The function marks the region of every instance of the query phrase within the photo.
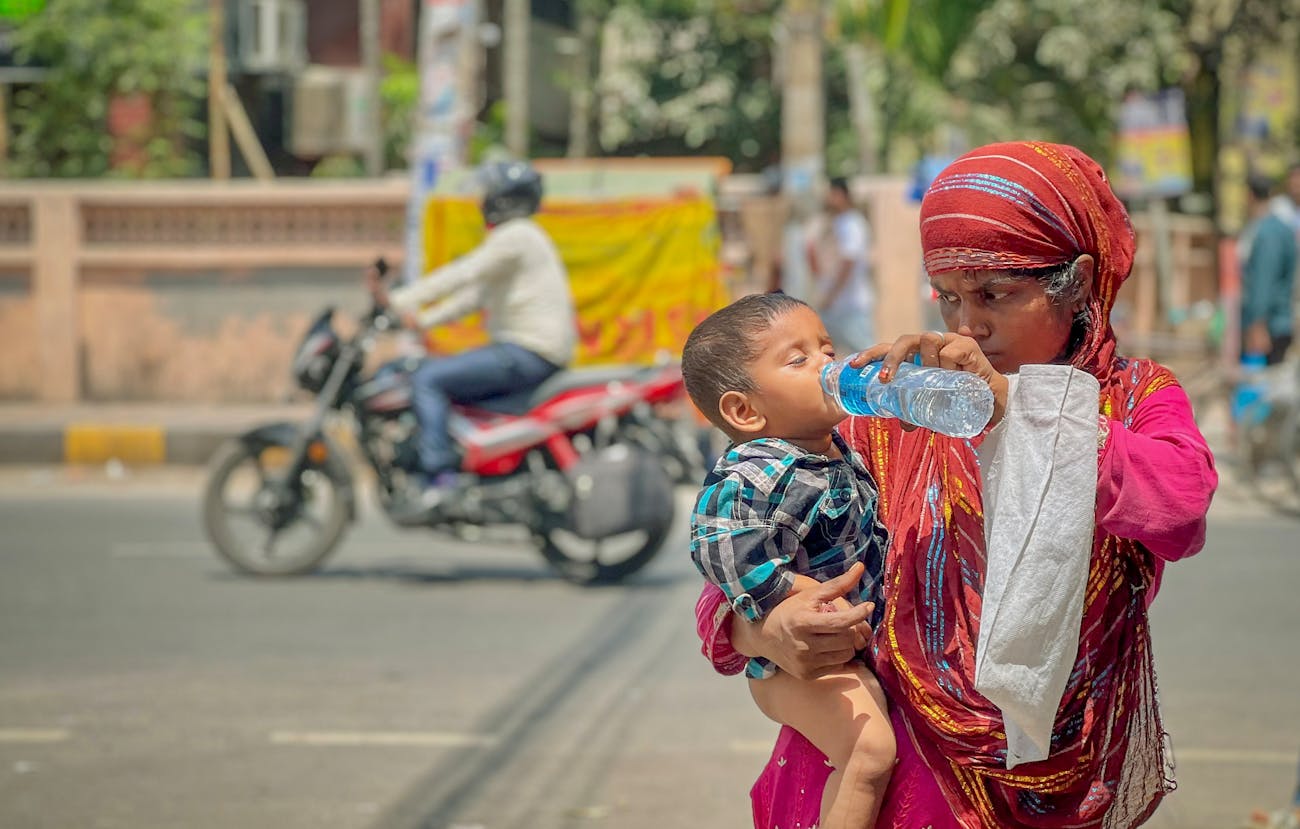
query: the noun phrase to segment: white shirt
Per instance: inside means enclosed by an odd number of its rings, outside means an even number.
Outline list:
[[[823,294],[834,284],[839,272],[839,266],[846,262],[853,262],[850,278],[832,302],[836,306],[866,312],[871,310],[874,298],[869,281],[868,259],[871,246],[871,235],[870,226],[865,217],[857,210],[851,209],[836,214],[832,219],[831,230],[839,259],[835,267],[824,269],[820,277]]]
[[[390,291],[390,305],[400,313],[417,313],[421,325],[430,328],[453,321],[481,309],[486,313],[486,328],[493,341],[516,344],[563,368],[573,359],[577,340],[576,317],[566,271],[550,238],[531,218],[510,219],[492,229],[482,244],[464,256],[429,273],[416,282]]]

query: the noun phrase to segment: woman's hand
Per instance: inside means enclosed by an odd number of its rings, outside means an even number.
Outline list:
[[[900,364],[919,354],[923,365],[966,371],[975,374],[985,381],[993,392],[995,405],[989,428],[998,424],[1002,418],[1006,408],[1009,385],[1007,378],[995,370],[974,339],[958,334],[933,331],[919,334],[903,335],[890,344],[882,343],[860,352],[853,357],[850,364],[856,369],[878,360],[882,362],[878,377],[882,383],[893,379]]]
[[[825,610],[824,606],[844,597],[861,580],[864,568],[859,561],[842,575],[812,588],[794,591],[759,622],[747,622],[733,615],[731,637],[733,646],[743,655],[764,657],[775,663],[784,671],[798,678],[811,679],[840,669],[854,658],[860,643],[865,644],[864,631],[870,632],[865,623],[873,608],[871,603],[856,606],[846,610]]]

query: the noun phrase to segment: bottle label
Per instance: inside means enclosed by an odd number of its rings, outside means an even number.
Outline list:
[[[863,383],[866,384],[877,382],[877,377],[880,371],[881,365],[881,361],[877,360],[869,363],[859,370]]]

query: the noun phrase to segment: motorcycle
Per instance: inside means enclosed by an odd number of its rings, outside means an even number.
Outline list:
[[[531,393],[513,394],[454,408],[449,430],[462,455],[461,474],[454,488],[428,510],[410,510],[418,470],[418,427],[411,405],[411,374],[423,358],[398,358],[367,374],[364,364],[379,335],[397,326],[386,310],[371,305],[351,338],[342,338],[334,326],[334,308],[326,308],[306,331],[291,368],[299,386],[315,395],[314,413],[305,424],[274,423],[255,428],[223,444],[214,455],[203,499],[203,525],[218,554],[239,572],[269,577],[311,573],[332,553],[357,515],[357,488],[348,458],[326,424],[334,412],[347,413],[355,446],[373,473],[380,506],[393,522],[475,538],[483,526],[523,526],[545,560],[563,577],[578,584],[613,583],[648,565],[670,531],[675,512],[674,481],[700,483],[706,462],[699,431],[658,417],[659,410],[681,406],[686,396],[679,366],[671,361],[652,366],[616,366],[560,371]]]

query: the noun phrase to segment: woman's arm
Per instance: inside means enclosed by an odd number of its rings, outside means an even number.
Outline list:
[[[1099,462],[1096,520],[1100,531],[1140,542],[1155,555],[1166,560],[1176,560],[1199,552],[1205,541],[1206,515],[1218,481],[1212,452],[1195,423],[1190,402],[1181,387],[1169,386],[1153,393],[1138,404],[1128,425],[1118,420],[1108,421],[1109,432]]]
[[[745,657],[759,656],[769,659],[785,671],[799,678],[812,678],[841,668],[854,658],[864,625],[872,610],[871,604],[862,604],[846,610],[824,611],[823,606],[847,595],[861,579],[863,566],[859,563],[840,576],[809,589],[793,591],[760,621],[747,622],[728,611],[726,596],[712,584],[707,585],[697,605],[697,629],[702,641],[702,650],[720,673],[736,673],[744,667]]]

